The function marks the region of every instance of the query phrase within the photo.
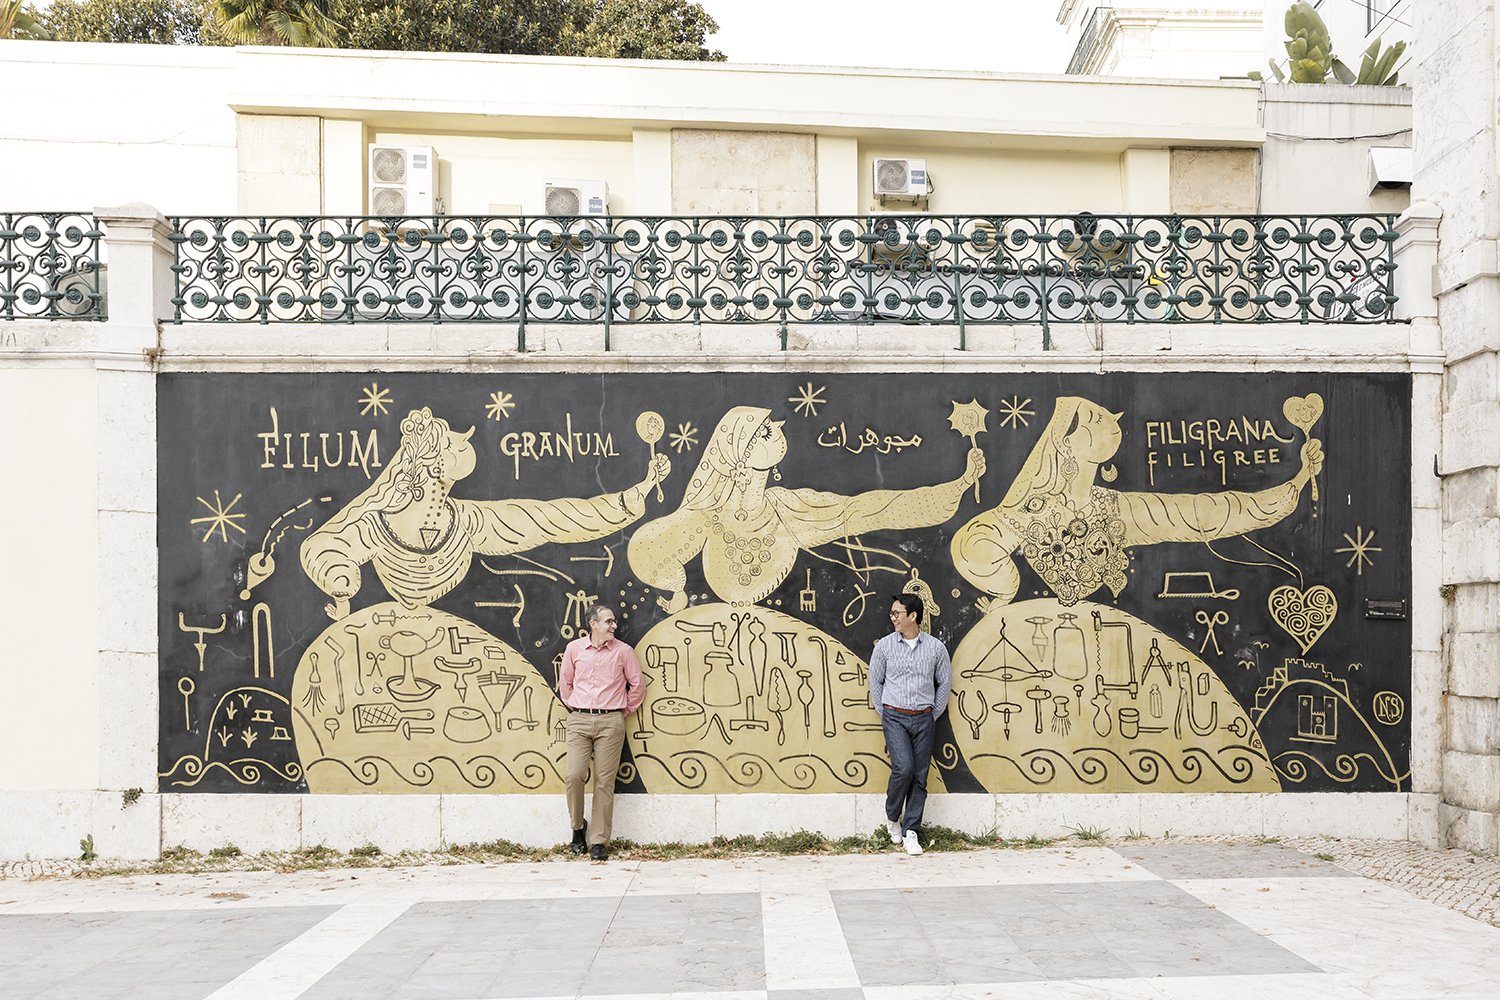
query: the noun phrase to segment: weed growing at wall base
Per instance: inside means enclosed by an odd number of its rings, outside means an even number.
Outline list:
[[[387,851],[371,843],[342,852],[320,844],[293,851],[267,851],[249,855],[231,843],[204,854],[183,845],[165,849],[156,863],[92,865],[76,873],[81,876],[269,871],[281,872],[375,867],[394,868],[439,865],[563,862],[574,859],[566,844],[535,848],[502,839],[451,846],[439,851]],[[611,844],[611,857],[617,861],[659,861],[779,856],[882,854],[895,852],[882,825],[869,834],[831,838],[819,832],[803,830],[781,833],[719,837],[703,843],[639,843],[617,837]],[[977,834],[930,824],[921,831],[924,845],[929,852],[956,852],[985,849],[1034,849],[1052,846],[1055,841],[1034,834],[1022,839],[1006,839],[993,830]]]

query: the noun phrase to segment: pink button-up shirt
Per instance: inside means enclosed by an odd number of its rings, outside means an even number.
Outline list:
[[[600,647],[592,645],[588,636],[583,636],[570,642],[564,652],[558,679],[560,699],[568,708],[623,709],[627,714],[637,711],[644,699],[644,683],[640,666],[632,646],[610,636]]]

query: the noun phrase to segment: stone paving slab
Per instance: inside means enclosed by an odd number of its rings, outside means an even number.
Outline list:
[[[1201,844],[1177,844],[1121,845],[1113,848],[1114,852],[1133,861],[1158,877],[1169,879],[1309,877],[1349,877],[1353,872],[1278,844],[1261,845],[1205,843]]]
[[[58,1000],[75,997],[105,1000],[121,997],[149,996],[154,1000],[199,1000],[271,955],[335,911],[331,906],[267,907],[206,914],[200,909],[135,913],[90,912],[37,915],[0,914],[0,995],[31,1000]]]

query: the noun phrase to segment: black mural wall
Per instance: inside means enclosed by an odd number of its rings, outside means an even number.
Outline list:
[[[1305,374],[396,374],[173,374],[159,379],[160,784],[163,791],[372,792],[559,792],[564,751],[554,666],[592,601],[612,603],[646,670],[646,704],[631,722],[622,787],[635,792],[878,791],[888,776],[877,717],[868,704],[866,657],[888,628],[889,595],[907,589],[929,600],[928,626],[953,652],[955,699],[940,724],[934,788],[955,792],[1404,790],[1409,788],[1410,384],[1408,376]]]

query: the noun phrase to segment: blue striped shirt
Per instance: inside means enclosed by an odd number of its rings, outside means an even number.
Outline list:
[[[871,702],[878,714],[884,705],[905,709],[931,708],[936,719],[946,710],[952,686],[951,662],[944,644],[926,632],[919,632],[914,647],[908,647],[898,632],[894,631],[877,642],[869,662]]]

